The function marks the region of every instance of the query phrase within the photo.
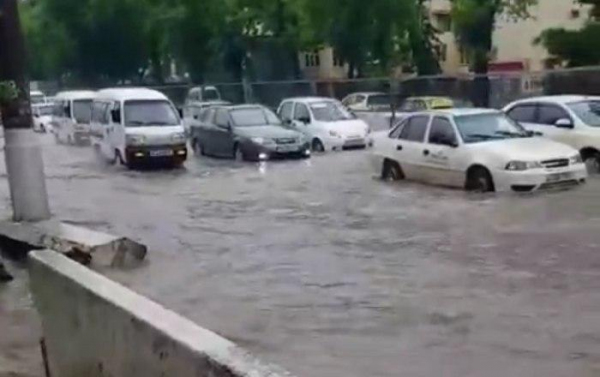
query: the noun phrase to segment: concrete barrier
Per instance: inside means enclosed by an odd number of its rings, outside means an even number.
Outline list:
[[[31,286],[35,302],[41,317],[50,370],[52,377],[164,377],[179,377],[196,376],[227,377],[240,376],[263,377],[291,376],[288,372],[274,366],[262,363],[234,344],[120,285],[53,251],[40,250],[30,253],[30,266]]]

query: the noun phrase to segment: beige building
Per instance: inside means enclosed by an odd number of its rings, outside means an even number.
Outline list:
[[[342,79],[347,78],[348,72],[348,66],[338,59],[332,47],[326,47],[321,49],[313,51],[300,53],[299,58],[300,67],[306,79]]]
[[[569,29],[580,29],[588,18],[588,8],[580,5],[574,0],[539,0],[537,5],[531,7],[530,12],[532,16],[530,19],[514,21],[504,17],[498,18],[493,40],[494,48],[492,54],[492,63],[490,67],[491,71],[538,71],[547,68],[546,62],[548,55],[543,47],[534,45],[533,41],[546,29],[554,27],[561,27]],[[439,38],[443,45],[440,49],[441,55],[441,66],[445,73],[452,74],[468,71],[467,58],[461,52],[457,45],[453,34],[450,13],[451,9],[450,0],[432,0],[430,10],[432,22],[442,33]]]

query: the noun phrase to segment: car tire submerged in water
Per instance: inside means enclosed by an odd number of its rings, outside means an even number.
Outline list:
[[[234,151],[233,156],[235,161],[237,161],[241,162],[246,161],[246,157],[238,144],[237,143],[234,147]]]
[[[192,144],[192,148],[196,156],[205,156],[204,149],[200,142],[198,140],[194,139],[192,139],[191,144]]]
[[[312,150],[316,152],[324,152],[325,150],[325,148],[321,140],[315,138],[312,142]]]
[[[588,151],[590,152],[586,152],[582,153],[582,157],[585,164],[587,168],[589,174],[600,174],[600,152],[594,151]]]
[[[480,166],[469,169],[467,176],[466,188],[468,191],[482,193],[491,192],[495,191],[493,180],[491,175],[487,169]]]
[[[390,160],[386,159],[383,163],[382,169],[381,178],[386,181],[398,181],[404,179],[404,174],[399,164],[395,161]]]

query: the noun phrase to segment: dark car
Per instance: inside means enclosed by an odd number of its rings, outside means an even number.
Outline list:
[[[238,106],[229,106],[213,107],[205,110],[200,119],[194,121],[191,125],[191,145],[196,154],[232,158],[243,160],[255,161],[287,157],[306,158],[310,157],[310,144],[303,134],[283,126],[281,121],[274,112],[261,105],[240,105]]]

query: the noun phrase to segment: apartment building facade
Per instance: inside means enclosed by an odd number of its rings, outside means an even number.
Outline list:
[[[530,8],[531,18],[523,20],[514,20],[504,16],[498,18],[493,38],[493,48],[490,67],[490,71],[515,72],[534,72],[549,68],[548,55],[544,47],[534,45],[534,40],[546,29],[557,27],[569,29],[578,29],[582,27],[588,18],[589,8],[582,6],[575,0],[538,0],[538,4]],[[451,4],[449,0],[431,0],[429,13],[433,24],[441,32],[439,38],[441,43],[440,50],[440,63],[444,73],[452,74],[468,72],[468,54],[464,53],[457,44],[452,30],[451,9]]]

